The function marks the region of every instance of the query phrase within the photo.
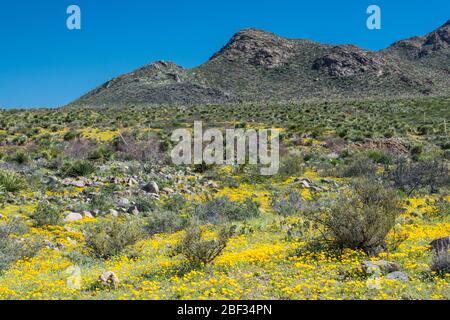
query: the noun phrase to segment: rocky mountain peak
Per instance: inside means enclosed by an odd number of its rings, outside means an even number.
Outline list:
[[[391,46],[383,51],[388,52],[396,52],[398,55],[412,59],[422,58],[429,55],[442,50],[450,48],[450,19],[445,24],[430,33],[422,37],[418,37],[418,36],[396,42]]]
[[[375,54],[371,52],[365,51],[353,45],[340,45],[332,48],[331,52],[315,60],[312,66],[314,70],[321,70],[326,72],[330,75],[340,77],[353,76],[362,73],[372,73],[377,76],[381,76],[389,68],[386,62]]]
[[[246,63],[250,64],[256,67],[261,67],[271,69],[278,67],[287,61],[294,54],[294,45],[290,40],[279,37],[271,33],[256,29],[244,29],[235,34],[225,46],[210,59],[211,60],[222,58],[226,59],[230,61]]]

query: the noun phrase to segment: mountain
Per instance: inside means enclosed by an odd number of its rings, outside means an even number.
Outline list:
[[[286,39],[267,32],[255,29],[245,29],[235,34],[225,46],[202,65],[188,70],[171,62],[159,61],[113,79],[83,96],[71,104],[87,106],[147,104],[219,104],[243,101],[285,100],[311,98],[361,98],[391,96],[424,95],[450,95],[450,20],[442,26],[427,35],[399,41],[387,48],[377,52],[365,50],[353,45],[329,45],[301,39]]]

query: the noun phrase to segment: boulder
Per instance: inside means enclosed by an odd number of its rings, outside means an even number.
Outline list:
[[[397,280],[403,282],[409,282],[409,278],[407,274],[403,272],[399,271],[394,271],[396,272],[392,272],[386,275],[385,278],[389,280]]]
[[[152,181],[144,185],[142,189],[147,192],[153,194],[159,194],[159,188],[156,182]]]
[[[83,211],[82,213],[84,217],[89,218],[93,218],[93,214],[92,216],[91,212],[87,211]]]
[[[129,207],[130,203],[130,201],[126,198],[121,198],[120,200],[119,198],[118,205],[121,207]]]
[[[71,212],[67,214],[64,219],[64,222],[69,222],[81,220],[83,219],[83,216],[81,214],[73,212]]]
[[[400,270],[399,266],[395,263],[389,261],[383,260],[379,260],[377,261],[363,261],[361,265],[362,270],[367,274],[373,274],[374,272],[391,273]]]
[[[119,212],[117,210],[113,209],[109,209],[108,213],[113,216],[116,217],[120,216],[119,215]]]
[[[166,187],[165,187],[161,189],[163,190],[162,191],[167,194],[171,194],[174,193],[174,190],[170,188]]]
[[[434,251],[439,252],[445,251],[443,252],[445,252],[449,250],[450,248],[450,236],[446,237],[445,237],[433,240],[430,244],[430,245]]]
[[[104,285],[112,287],[115,289],[117,289],[119,285],[120,282],[119,279],[114,272],[110,271],[107,271],[100,275],[99,278],[100,282]]]

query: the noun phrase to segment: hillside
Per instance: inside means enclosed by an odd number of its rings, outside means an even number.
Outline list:
[[[235,34],[225,46],[205,63],[193,69],[185,69],[173,63],[159,61],[111,80],[75,101],[71,105],[88,105],[93,106],[143,104],[219,104],[232,102],[300,99],[309,98],[352,98],[390,96],[429,95],[448,95],[450,86],[450,20],[442,26],[425,36],[398,41],[388,48],[377,52],[368,51],[353,45],[327,45],[300,39],[286,39],[264,31],[253,29],[245,29]]]

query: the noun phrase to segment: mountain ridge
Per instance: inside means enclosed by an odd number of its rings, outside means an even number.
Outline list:
[[[424,95],[448,95],[450,84],[450,19],[444,25],[425,35],[413,37],[395,42],[387,48],[377,51],[366,50],[351,44],[338,45],[324,44],[304,39],[290,39],[281,37],[269,32],[252,28],[243,29],[238,32],[217,52],[206,62],[196,67],[187,69],[168,61],[158,61],[112,79],[84,95],[69,105],[91,106],[143,104],[217,104],[248,101],[283,100],[300,99],[316,97],[325,98],[357,98],[362,97]]]

